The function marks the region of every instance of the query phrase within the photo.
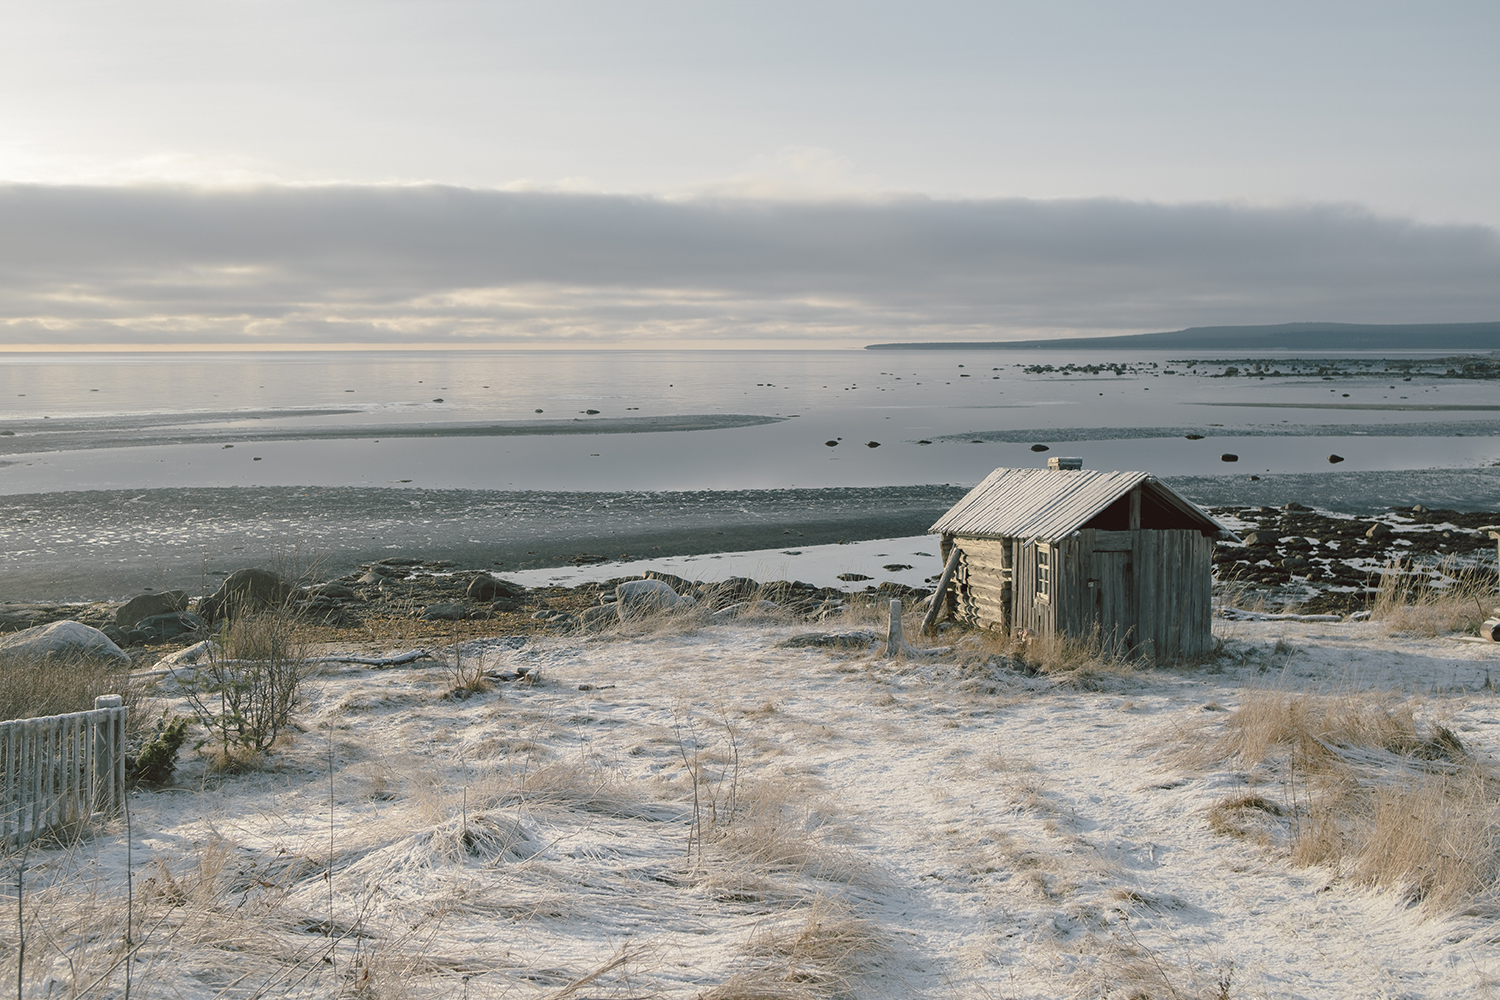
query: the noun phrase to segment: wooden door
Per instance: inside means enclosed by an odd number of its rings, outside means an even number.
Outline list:
[[[1093,628],[1097,630],[1106,651],[1119,654],[1127,653],[1136,645],[1138,638],[1133,554],[1128,551],[1095,551],[1092,556],[1093,573],[1089,583],[1093,600]]]

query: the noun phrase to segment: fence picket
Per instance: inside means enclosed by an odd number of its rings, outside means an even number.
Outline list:
[[[17,848],[59,827],[87,820],[93,813],[116,814],[123,807],[126,709],[117,695],[98,698],[95,710],[59,716],[0,722],[0,848]]]

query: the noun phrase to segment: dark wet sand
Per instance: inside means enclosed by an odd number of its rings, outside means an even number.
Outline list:
[[[301,572],[315,565],[319,576],[335,578],[368,561],[400,555],[452,561],[462,567],[508,570],[566,565],[581,555],[633,559],[818,544],[921,534],[967,490],[962,486],[629,493],[514,492],[372,488],[228,488],[89,491],[0,497],[0,601],[119,600],[149,587],[207,593],[226,572],[248,565],[275,565]]]

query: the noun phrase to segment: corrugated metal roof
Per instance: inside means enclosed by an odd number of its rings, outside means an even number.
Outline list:
[[[999,468],[973,489],[928,530],[935,532],[1057,541],[1070,534],[1136,487],[1144,484],[1158,499],[1227,539],[1235,536],[1198,507],[1146,473],[1135,471],[1064,470]]]

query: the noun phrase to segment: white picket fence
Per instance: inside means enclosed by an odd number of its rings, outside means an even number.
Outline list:
[[[127,711],[118,695],[96,697],[94,710],[57,716],[0,722],[0,848],[17,848],[58,829],[122,811],[125,791],[124,746]]]

